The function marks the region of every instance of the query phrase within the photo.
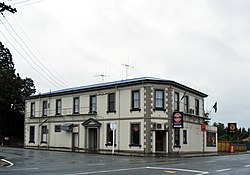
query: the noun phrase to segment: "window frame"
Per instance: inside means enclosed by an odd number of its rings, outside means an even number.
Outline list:
[[[55,125],[54,128],[54,132],[61,132],[61,125]]]
[[[164,108],[165,102],[164,104],[165,100],[164,102],[165,95],[164,94],[164,90],[160,89],[155,89],[154,94],[154,110],[164,110]],[[157,96],[157,92],[161,92],[161,97],[159,97]],[[161,103],[161,106],[158,106],[158,103]]]
[[[80,98],[78,97],[74,97],[73,100],[73,114],[79,114],[80,112],[79,113],[80,109]]]
[[[56,115],[61,115],[61,112],[62,112],[62,100],[61,99],[58,99],[56,100],[56,111],[55,111],[56,113],[55,113]],[[59,103],[60,102],[60,103]],[[60,104],[60,105],[59,105]]]
[[[129,111],[140,111],[141,110],[140,107],[140,90],[133,90],[131,93],[131,110]],[[138,94],[138,98],[136,98],[136,92]],[[138,104],[137,105],[137,106],[134,105]]]
[[[97,113],[97,96],[95,95],[91,95],[90,98],[89,104],[90,102],[89,109],[89,113]],[[95,98],[95,102],[94,103],[93,98]]]
[[[174,147],[180,147],[180,128],[174,128]]]
[[[47,100],[45,101],[43,101],[42,109],[43,107],[42,112],[42,116],[47,116],[48,114],[48,104]]]
[[[199,99],[195,99],[195,115],[199,115],[199,110],[200,106]]]
[[[115,133],[113,136],[113,131],[110,127],[110,124],[112,123],[107,123],[106,127],[107,125],[106,132],[106,142],[105,146],[112,146],[113,144],[113,137],[116,136],[116,130],[114,131]],[[114,138],[114,146],[116,146],[116,138]]]
[[[140,123],[130,123],[130,142],[129,147],[139,147],[139,148],[141,147],[141,143],[140,138],[141,140],[141,134],[140,136],[141,130]],[[134,130],[135,127],[137,127],[137,131]],[[136,132],[138,133],[133,133]],[[138,138],[135,138],[136,137]]]
[[[47,142],[48,136],[47,138],[48,132],[47,125],[42,125],[41,128],[41,143],[43,143],[47,144]],[[44,141],[44,137],[46,134],[46,138]]]
[[[116,103],[115,105],[116,102],[116,98],[115,100],[116,96],[115,93],[109,93],[108,96],[108,108],[107,113],[116,113]],[[113,99],[112,97],[113,95]]]
[[[187,144],[187,140],[188,142],[187,138],[188,134],[187,136],[187,130],[183,130],[183,144]]]
[[[35,117],[35,102],[31,102],[30,111],[30,117]]]
[[[189,96],[184,96],[184,112],[189,113]]]
[[[174,111],[179,111],[180,109],[180,96],[179,92],[174,92]]]
[[[35,126],[30,126],[29,130],[30,128],[29,133],[29,143],[35,143]],[[32,128],[32,129],[31,130],[31,128]],[[32,131],[32,132],[31,133],[31,131]]]

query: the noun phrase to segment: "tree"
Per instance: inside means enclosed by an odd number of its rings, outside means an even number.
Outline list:
[[[24,102],[25,98],[36,92],[35,87],[32,79],[28,78],[22,79],[19,75],[15,73],[14,64],[12,60],[12,56],[9,49],[5,48],[3,44],[0,41],[0,136],[12,136],[20,138],[24,137],[23,136],[24,122],[24,114],[25,104]]]

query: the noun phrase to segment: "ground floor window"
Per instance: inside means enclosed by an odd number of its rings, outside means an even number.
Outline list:
[[[141,147],[140,142],[140,127],[139,123],[132,123],[131,126],[131,139],[129,147],[130,145],[130,147],[133,146],[137,146]]]
[[[48,134],[47,126],[42,126],[41,129],[41,143],[47,143],[47,132]]]
[[[180,146],[180,129],[179,128],[175,128],[174,131],[174,146]]]
[[[55,125],[55,132],[61,132],[61,125]]]
[[[207,139],[206,140],[208,148],[209,147],[215,147],[216,145],[216,133],[214,132],[209,132],[208,130],[207,135]]]
[[[183,130],[183,144],[187,144],[187,130]]]
[[[113,145],[113,131],[110,127],[110,123],[108,123],[107,126],[107,138],[106,136],[107,143],[104,145],[109,146]],[[114,145],[116,145],[115,143]]]
[[[35,135],[35,126],[30,126],[29,139],[29,143],[35,143],[34,137]]]

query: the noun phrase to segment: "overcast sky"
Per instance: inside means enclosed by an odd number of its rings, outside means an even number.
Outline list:
[[[69,0],[45,0],[41,1],[33,0],[28,1],[20,0],[5,0],[4,2],[17,8],[17,13],[13,14],[8,12],[4,12],[5,18],[1,16],[0,31],[0,40],[12,52],[16,70],[22,78],[29,77],[33,79],[38,93],[59,89],[97,83],[101,82],[102,78],[94,75],[106,74],[105,81],[121,80],[126,78],[126,68],[120,64],[129,64],[132,68],[128,68],[128,78],[143,77],[147,76],[172,80],[210,95],[206,100],[206,110],[210,111],[214,103],[218,100],[218,112],[211,111],[212,122],[237,122],[240,127],[250,128],[250,98],[249,89],[250,61],[249,57],[250,53],[250,0],[244,0]]]

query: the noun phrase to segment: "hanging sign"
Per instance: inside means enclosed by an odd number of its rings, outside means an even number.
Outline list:
[[[237,130],[237,123],[228,123],[228,134],[236,134]]]
[[[206,124],[201,124],[201,131],[204,132],[206,131]]]
[[[173,112],[173,128],[183,128],[183,112]]]

